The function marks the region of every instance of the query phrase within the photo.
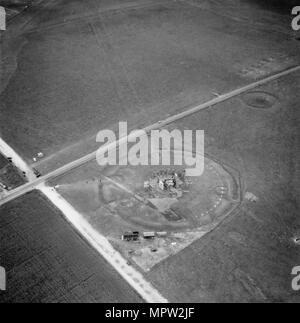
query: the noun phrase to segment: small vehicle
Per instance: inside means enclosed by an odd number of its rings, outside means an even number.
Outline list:
[[[36,169],[33,169],[34,171],[35,176],[38,178],[39,178],[43,175]]]
[[[0,187],[5,190],[8,190],[9,188],[7,185],[0,182]]]

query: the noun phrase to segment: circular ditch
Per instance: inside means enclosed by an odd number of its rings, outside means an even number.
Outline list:
[[[249,92],[243,95],[241,99],[243,103],[252,108],[261,109],[268,109],[274,106],[274,105],[278,99],[273,95],[269,93],[260,91],[252,91],[254,92]]]

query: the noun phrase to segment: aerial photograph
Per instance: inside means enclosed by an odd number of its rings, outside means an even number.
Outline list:
[[[0,303],[101,303],[104,307],[103,318],[164,318],[199,319],[198,303],[300,303],[300,0],[0,0]]]

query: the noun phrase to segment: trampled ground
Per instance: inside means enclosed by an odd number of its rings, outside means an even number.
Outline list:
[[[154,172],[171,170],[166,166],[117,166],[97,167],[93,161],[62,177],[52,183],[61,195],[80,212],[92,227],[106,237],[129,261],[133,261],[141,270],[148,271],[164,259],[175,254],[196,240],[212,230],[237,208],[241,198],[239,182],[239,174],[229,167],[222,166],[206,156],[204,171],[200,177],[187,177],[177,190],[145,190],[144,184]],[[140,231],[140,238],[138,243],[123,242],[121,238],[124,232]],[[150,231],[159,232],[166,232],[166,236],[152,241],[145,241],[142,237],[142,233]],[[156,251],[149,254],[149,249]],[[180,172],[179,167],[176,172]]]

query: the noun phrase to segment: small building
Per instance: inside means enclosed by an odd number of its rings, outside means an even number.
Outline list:
[[[159,237],[166,237],[167,236],[167,232],[165,231],[161,231],[163,232],[156,232],[156,235]]]
[[[139,232],[135,231],[136,232],[125,232],[122,236],[122,240],[125,241],[137,241],[139,238]]]
[[[144,232],[143,234],[143,238],[146,239],[154,239],[155,237],[155,232]]]

